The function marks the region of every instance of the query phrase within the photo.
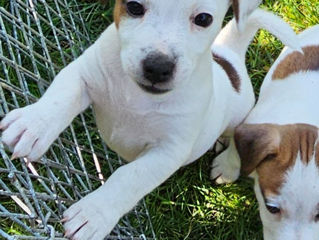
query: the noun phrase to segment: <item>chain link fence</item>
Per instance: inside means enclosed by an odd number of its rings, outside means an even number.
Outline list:
[[[69,206],[100,186],[111,173],[122,164],[121,159],[107,147],[101,138],[95,124],[94,116],[91,109],[75,118],[71,126],[66,129],[51,147],[45,156],[35,163],[28,163],[26,159],[10,160],[10,154],[0,142],[0,238],[9,239],[63,239],[63,228],[61,222],[62,214]],[[0,114],[1,118],[11,110],[34,103],[43,94],[59,71],[79,55],[92,43],[82,16],[83,10],[79,1],[70,0],[0,0]],[[144,200],[135,209],[121,220],[107,239],[156,239]]]

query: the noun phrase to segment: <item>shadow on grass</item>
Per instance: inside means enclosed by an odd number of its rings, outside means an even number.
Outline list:
[[[162,185],[151,194],[146,199],[154,228],[157,235],[158,239],[190,239],[247,240],[262,239],[262,227],[258,213],[258,209],[253,190],[253,181],[247,178],[241,178],[237,183],[221,186],[215,186],[209,178],[210,166],[213,156],[209,153],[196,163],[181,169]]]

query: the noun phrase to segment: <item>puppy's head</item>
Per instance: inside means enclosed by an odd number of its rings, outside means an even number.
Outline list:
[[[209,56],[211,44],[221,28],[224,17],[231,2],[234,2],[234,7],[238,22],[259,5],[260,0],[159,0],[116,0],[114,14],[114,18],[118,31],[121,43],[121,58],[124,71],[143,89],[147,92],[154,94],[164,93],[172,90],[179,85],[187,83],[194,69],[199,67],[202,63],[203,56]]]
[[[254,172],[256,182],[255,189],[257,197],[259,202],[260,212],[264,228],[264,236],[265,240],[280,240],[284,239],[295,240],[317,240],[319,236],[319,153],[318,130],[315,126],[301,124],[289,125],[255,124],[257,125],[245,124],[237,128],[235,138],[237,148],[242,161],[242,173],[248,175]]]

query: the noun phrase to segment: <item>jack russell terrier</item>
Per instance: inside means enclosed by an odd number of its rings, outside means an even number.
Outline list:
[[[235,134],[236,145],[242,162],[241,170],[243,174],[251,174],[255,179],[255,191],[259,204],[261,218],[263,223],[265,240],[319,240],[319,134],[318,130],[319,124],[319,118],[317,112],[319,101],[319,25],[305,31],[299,35],[304,54],[290,49],[285,49],[273,66],[266,77],[261,89],[260,98],[256,106],[249,115],[244,124],[238,127]]]
[[[114,13],[115,23],[108,27],[98,40],[80,57],[60,72],[42,98],[35,104],[10,112],[3,120],[0,126],[3,130],[2,141],[13,149],[13,158],[26,157],[30,160],[35,160],[45,153],[49,146],[70,123],[75,116],[92,104],[95,110],[97,123],[102,136],[108,145],[130,164],[121,167],[111,175],[105,184],[69,208],[64,214],[64,225],[67,237],[74,239],[102,239],[110,232],[121,217],[130,210],[147,194],[162,183],[181,167],[196,160],[212,147],[218,137],[224,132],[233,133],[236,126],[242,122],[255,103],[253,89],[245,65],[245,53],[250,42],[259,27],[264,27],[276,35],[292,48],[299,49],[299,43],[297,37],[290,27],[275,15],[256,9],[261,0],[234,0],[233,5],[237,23],[233,20],[218,37],[213,48],[215,62],[213,61],[211,46],[221,28],[224,17],[231,3],[230,0],[117,0]]]

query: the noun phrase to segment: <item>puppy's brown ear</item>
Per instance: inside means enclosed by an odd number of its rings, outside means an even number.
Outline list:
[[[262,161],[265,161],[277,156],[279,151],[280,141],[280,135],[278,130],[274,125],[266,124],[243,124],[236,129],[235,134],[235,141],[238,152],[241,159],[241,173],[244,175],[248,175],[252,173],[258,166]]]
[[[238,27],[240,31],[243,31],[244,30],[245,22],[247,18],[262,2],[262,0],[231,0],[236,21],[237,21]]]
[[[123,0],[116,0],[114,8],[113,15],[114,21],[117,28],[119,27],[119,24],[122,17],[126,15],[126,10],[125,6],[123,2]]]

